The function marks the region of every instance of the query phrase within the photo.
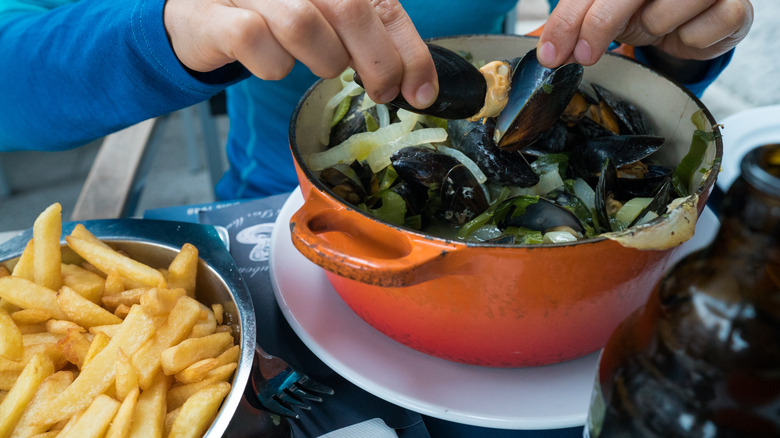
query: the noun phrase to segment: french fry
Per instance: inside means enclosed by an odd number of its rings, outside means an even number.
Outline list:
[[[132,390],[138,388],[138,372],[131,362],[130,357],[125,354],[123,350],[120,349],[117,354],[115,388],[116,386],[116,395],[119,400],[124,400],[128,394],[132,392]]]
[[[208,373],[219,365],[219,360],[216,358],[207,358],[194,363],[181,371],[175,374],[174,377],[176,381],[184,384],[193,383],[203,380]]]
[[[0,371],[0,391],[9,391],[14,385],[18,379],[22,371]]]
[[[15,311],[10,315],[16,324],[20,325],[37,324],[41,324],[52,318],[51,312],[41,309],[34,309],[24,309]]]
[[[233,337],[228,333],[216,333],[203,337],[186,339],[177,345],[163,350],[160,357],[160,361],[164,372],[169,375],[173,375],[194,363],[200,360],[211,357],[215,357],[222,353],[233,344]]]
[[[107,250],[112,248],[107,244],[98,238],[92,233],[82,224],[76,224],[70,235],[76,238],[87,241],[91,243],[105,247]]]
[[[168,404],[168,409],[171,410],[181,407],[186,400],[196,392],[204,387],[214,383],[226,381],[230,378],[237,367],[237,363],[233,363],[224,365],[211,370],[203,380],[194,383],[177,385],[171,388],[168,392],[167,398]]]
[[[0,437],[6,437],[10,434],[43,380],[54,373],[54,364],[50,358],[44,354],[36,354],[25,367],[14,384],[9,393],[0,404]]]
[[[112,295],[124,291],[126,288],[123,279],[117,272],[113,271],[106,275],[104,286],[104,295]]]
[[[109,337],[109,338],[113,338],[121,327],[121,324],[111,324],[107,325],[94,326],[89,328],[89,332],[96,335],[99,333],[101,333]]]
[[[0,298],[0,307],[10,313],[16,312],[16,311],[20,310],[18,306],[16,306],[8,301],[1,297]]]
[[[57,303],[56,292],[53,290],[30,281],[23,278],[12,275],[13,276],[0,278],[0,296],[15,305],[23,309],[40,309],[48,311],[55,319],[68,319],[62,311]]]
[[[6,310],[0,308],[0,357],[10,360],[19,360],[22,358],[23,350],[23,344],[22,335],[17,325]]]
[[[83,361],[82,368],[88,364],[101,350],[107,346],[111,338],[103,332],[96,333],[94,338],[91,342],[88,350],[85,356]]]
[[[43,332],[39,333],[22,334],[24,348],[39,344],[57,344],[65,335],[51,333],[47,332]]]
[[[163,276],[159,271],[105,246],[69,235],[66,240],[72,249],[87,261],[105,273],[109,273],[115,271],[124,278],[127,278],[138,282],[150,287],[165,286],[166,282]]]
[[[101,394],[94,398],[92,402],[84,413],[74,425],[66,433],[62,433],[57,437],[66,438],[101,438],[107,430],[112,420],[120,407],[120,403],[107,395]]]
[[[168,268],[168,284],[170,288],[183,288],[190,297],[194,298],[198,264],[199,261],[197,248],[193,244],[185,243]]]
[[[162,373],[158,373],[150,387],[142,392],[139,397],[133,414],[134,418],[143,419],[143,421],[133,421],[128,438],[136,438],[162,437],[166,410],[166,394],[170,384],[171,378]]]
[[[201,304],[192,298],[186,296],[179,299],[162,325],[158,328],[153,337],[142,346],[132,357],[132,363],[138,371],[138,383],[142,390],[148,388],[154,377],[161,368],[161,356],[163,351],[172,346],[178,344],[187,337],[200,314]]]
[[[152,335],[154,327],[152,318],[142,310],[139,306],[135,306],[131,311],[109,343],[83,368],[74,382],[55,399],[50,410],[49,416],[41,420],[52,424],[73,415],[86,407],[96,395],[103,393],[114,382],[115,374],[115,365],[117,353],[120,348],[128,354],[132,354]]]
[[[164,288],[152,288],[142,295],[140,299],[140,304],[146,308],[148,312],[157,315],[168,314],[176,304],[179,298],[186,295],[186,291],[181,288],[172,289]]]
[[[203,313],[204,317],[196,323],[190,335],[191,338],[195,338],[207,336],[215,333],[217,326],[216,319],[213,311],[204,305],[202,305]]]
[[[149,291],[150,288],[135,288],[109,295],[103,295],[102,302],[105,307],[109,309],[114,309],[121,305],[131,306],[136,304],[140,304],[140,300],[142,295]]]
[[[89,350],[91,344],[83,333],[71,330],[65,334],[65,335],[57,344],[61,351],[64,358],[69,362],[73,364],[80,369],[83,367],[84,361]]]
[[[27,243],[25,248],[21,256],[14,267],[12,271],[13,276],[26,279],[34,282],[34,267],[33,263],[34,257],[34,242],[31,238]]]
[[[177,416],[181,409],[180,407],[168,412],[165,417],[164,428],[164,436],[167,437],[170,433],[170,431]]]
[[[71,321],[55,320],[57,319],[51,319],[46,321],[45,325],[47,332],[57,335],[62,335],[66,334],[70,331],[82,332],[86,332],[85,328]]]
[[[62,264],[61,268],[62,274],[62,282],[64,286],[67,286],[89,301],[99,305],[104,292],[105,284],[105,279],[99,275],[74,264]]]
[[[33,226],[33,238],[34,244],[33,255],[34,282],[55,291],[62,285],[60,240],[62,232],[61,205],[57,202],[44,210],[36,219]]]
[[[1,265],[0,263],[0,277],[10,276],[11,274],[11,273],[5,265]]]
[[[217,359],[219,363],[218,366],[226,365],[230,363],[237,363],[240,357],[240,348],[238,345],[234,345],[218,356]]]
[[[46,331],[45,323],[40,323],[38,324],[20,324],[19,326],[20,332],[23,334],[41,333]]]
[[[203,388],[194,394],[183,404],[179,413],[174,421],[168,438],[195,438],[203,435],[206,430],[213,421],[222,402],[229,392],[231,387],[230,383],[222,382],[217,382]]]
[[[31,436],[30,438],[55,438],[59,435],[60,431],[61,430],[53,430],[51,431],[42,433]]]
[[[132,426],[134,410],[139,396],[139,388],[135,387],[126,395],[109,428],[104,438],[124,438],[128,436]]]
[[[82,326],[88,328],[103,325],[120,324],[123,320],[86,298],[67,286],[63,286],[57,294],[57,302],[60,308],[69,319]]]
[[[45,414],[51,401],[57,394],[63,390],[73,381],[74,377],[73,373],[69,371],[59,371],[44,379],[27,407],[20,418],[10,438],[19,438],[26,437],[45,432],[47,428],[35,424],[35,419]]]
[[[218,325],[222,325],[223,323],[224,313],[224,309],[222,304],[216,303],[212,305],[212,309],[215,319],[216,324]]]
[[[38,344],[24,348],[22,359],[18,361],[13,361],[1,358],[0,359],[0,372],[6,371],[11,372],[20,373],[24,368],[37,353],[45,354],[58,365],[65,364],[62,360],[62,355],[60,350],[56,344],[48,343]]]
[[[122,304],[121,304],[115,309],[113,314],[119,318],[122,319],[126,318],[126,317],[130,310],[130,307],[126,305]]]

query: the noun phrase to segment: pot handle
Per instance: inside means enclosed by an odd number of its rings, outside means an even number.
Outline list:
[[[444,271],[456,268],[459,264],[455,256],[464,246],[426,238],[390,225],[378,223],[352,208],[340,205],[335,207],[321,199],[324,194],[316,194],[313,189],[305,203],[291,218],[290,227],[293,244],[304,256],[324,269],[344,277],[372,285],[387,287],[400,287],[413,285],[441,275]]]

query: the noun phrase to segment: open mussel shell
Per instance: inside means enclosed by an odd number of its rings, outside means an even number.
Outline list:
[[[439,85],[439,95],[432,105],[424,109],[415,108],[400,94],[393,100],[389,104],[415,113],[429,115],[447,119],[459,119],[471,117],[475,114],[484,106],[487,89],[487,84],[485,78],[479,70],[462,56],[448,49],[432,44],[427,44],[436,69]],[[354,76],[355,82],[362,86],[364,85],[357,71]]]
[[[552,69],[542,66],[536,58],[536,49],[531,49],[519,62],[513,73],[507,105],[497,118],[494,140],[499,148],[509,150],[520,149],[534,142],[558,121],[578,88],[583,76],[584,68],[578,64],[568,64]]]
[[[577,175],[585,178],[598,174],[604,163],[608,158],[616,168],[617,167],[636,162],[649,156],[658,150],[664,142],[664,137],[648,135],[615,135],[587,140],[584,144],[573,149],[570,155],[570,161],[572,169]]]
[[[503,229],[507,227],[522,227],[542,232],[546,232],[553,229],[564,228],[569,228],[579,233],[584,233],[584,228],[581,222],[574,214],[562,207],[544,198],[539,198],[537,202],[526,206],[524,213],[519,215],[513,214],[507,214],[497,225]],[[512,203],[513,199],[509,198],[505,203]]]
[[[416,185],[432,191],[438,192],[439,204],[436,215],[442,219],[453,224],[460,225],[472,219],[487,209],[489,205],[484,190],[471,172],[457,159],[428,147],[412,146],[398,150],[391,157],[391,163],[401,179],[412,185]]]
[[[470,121],[466,119],[448,120],[447,130],[451,145],[462,152],[469,158],[476,163],[491,181],[499,184],[526,187],[532,186],[539,182],[539,177],[524,158],[519,153],[502,150],[496,146],[492,136],[495,125],[494,119],[488,119],[477,121]]]
[[[591,84],[600,102],[606,106],[618,120],[619,134],[646,135],[651,133],[648,122],[644,113],[633,104],[622,99],[606,88],[595,84]]]
[[[375,106],[368,109],[362,109],[363,105],[363,101],[366,97],[365,93],[361,93],[360,95],[351,97],[350,104],[346,114],[341,119],[338,123],[331,128],[329,145],[334,146],[339,144],[346,140],[351,136],[355,134],[367,131],[367,117],[373,117],[375,121],[379,119]]]

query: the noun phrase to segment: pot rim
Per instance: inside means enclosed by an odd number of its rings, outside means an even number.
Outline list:
[[[305,103],[308,99],[322,84],[330,79],[320,78],[308,88],[296,105],[291,117],[288,131],[290,147],[292,155],[309,182],[319,191],[325,193],[331,198],[351,211],[357,212],[364,217],[377,223],[420,238],[451,245],[470,247],[489,248],[519,248],[528,249],[555,248],[596,244],[610,239],[602,235],[573,242],[538,244],[508,244],[485,242],[470,242],[437,236],[407,227],[396,225],[377,218],[355,207],[340,197],[324,184],[320,180],[309,168],[297,145],[296,124]],[[678,81],[666,74],[653,69],[633,58],[618,53],[608,52],[603,56],[616,57],[628,61],[639,67],[665,79],[689,97],[703,113],[713,130],[716,155],[716,159],[721,159],[723,155],[722,136],[720,132],[720,126],[715,120],[712,114],[699,98]],[[462,34],[464,35],[443,36],[424,39],[425,42],[435,43],[439,41],[447,41],[478,38],[512,40],[520,39],[529,40],[538,40],[538,37],[523,35],[495,34]],[[718,168],[713,165],[713,169],[693,194],[700,195],[714,187],[718,172]]]

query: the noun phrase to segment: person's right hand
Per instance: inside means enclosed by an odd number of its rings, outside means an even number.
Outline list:
[[[435,68],[428,50],[398,0],[167,0],[164,12],[164,22],[173,50],[182,64],[193,71],[208,72],[237,60],[260,79],[279,80],[289,73],[296,59],[308,66],[315,75],[326,78],[336,77],[349,65],[359,72],[369,96],[378,103],[389,102],[400,92],[414,107],[425,108],[435,100],[438,90]]]

